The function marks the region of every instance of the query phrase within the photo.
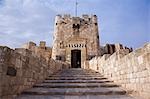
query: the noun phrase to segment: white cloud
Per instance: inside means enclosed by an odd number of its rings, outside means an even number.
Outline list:
[[[56,13],[53,9],[51,9],[43,4],[45,2],[38,0],[5,0],[4,5],[4,6],[0,8],[0,44],[9,46],[14,47],[18,47],[23,43],[29,41],[27,40],[32,40],[37,42],[38,39],[39,41],[41,37],[42,39],[42,40],[50,38],[50,31],[54,30],[53,29],[53,20]],[[52,39],[49,39],[49,43],[50,41]],[[11,43],[10,41],[11,39]]]

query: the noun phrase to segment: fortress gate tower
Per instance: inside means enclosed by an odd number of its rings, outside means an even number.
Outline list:
[[[70,63],[72,68],[82,68],[85,60],[88,60],[95,56],[99,55],[99,36],[98,27],[97,16],[95,15],[90,15],[92,16],[86,15],[82,15],[82,17],[71,17],[70,15],[66,15],[62,16],[61,15],[57,15],[55,19],[54,32],[54,39],[52,51],[52,58],[56,60],[59,60],[64,61]]]

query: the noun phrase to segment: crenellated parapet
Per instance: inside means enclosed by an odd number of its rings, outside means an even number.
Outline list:
[[[128,50],[128,52],[132,52],[133,50],[133,49],[118,43],[114,44],[107,44],[99,49],[102,49],[100,50],[101,52],[101,56],[105,54],[112,54],[121,50]]]
[[[22,46],[22,48],[28,49],[29,50],[35,53],[36,55],[44,57],[47,61],[48,60],[51,58],[52,48],[51,47],[47,47],[46,44],[46,42],[44,41],[40,41],[40,42],[39,46],[34,43],[34,42],[31,41],[27,43]]]
[[[92,23],[96,24],[97,22],[97,16],[95,15],[91,15],[83,14],[82,17],[76,17],[72,16],[69,14],[66,14],[62,15],[56,15],[55,20],[55,26],[56,24],[65,23],[65,22],[66,21],[69,21],[67,22],[66,23],[68,23],[70,21],[70,22],[75,23],[77,22],[75,21],[79,21],[77,23],[83,23],[81,22],[85,23],[83,22]]]

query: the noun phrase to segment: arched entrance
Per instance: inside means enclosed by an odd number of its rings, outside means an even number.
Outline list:
[[[71,67],[74,68],[81,68],[81,50],[71,50]]]

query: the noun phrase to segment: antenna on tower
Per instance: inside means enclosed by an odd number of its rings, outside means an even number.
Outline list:
[[[78,4],[77,0],[76,0],[75,5],[75,15],[77,18],[77,8]]]

